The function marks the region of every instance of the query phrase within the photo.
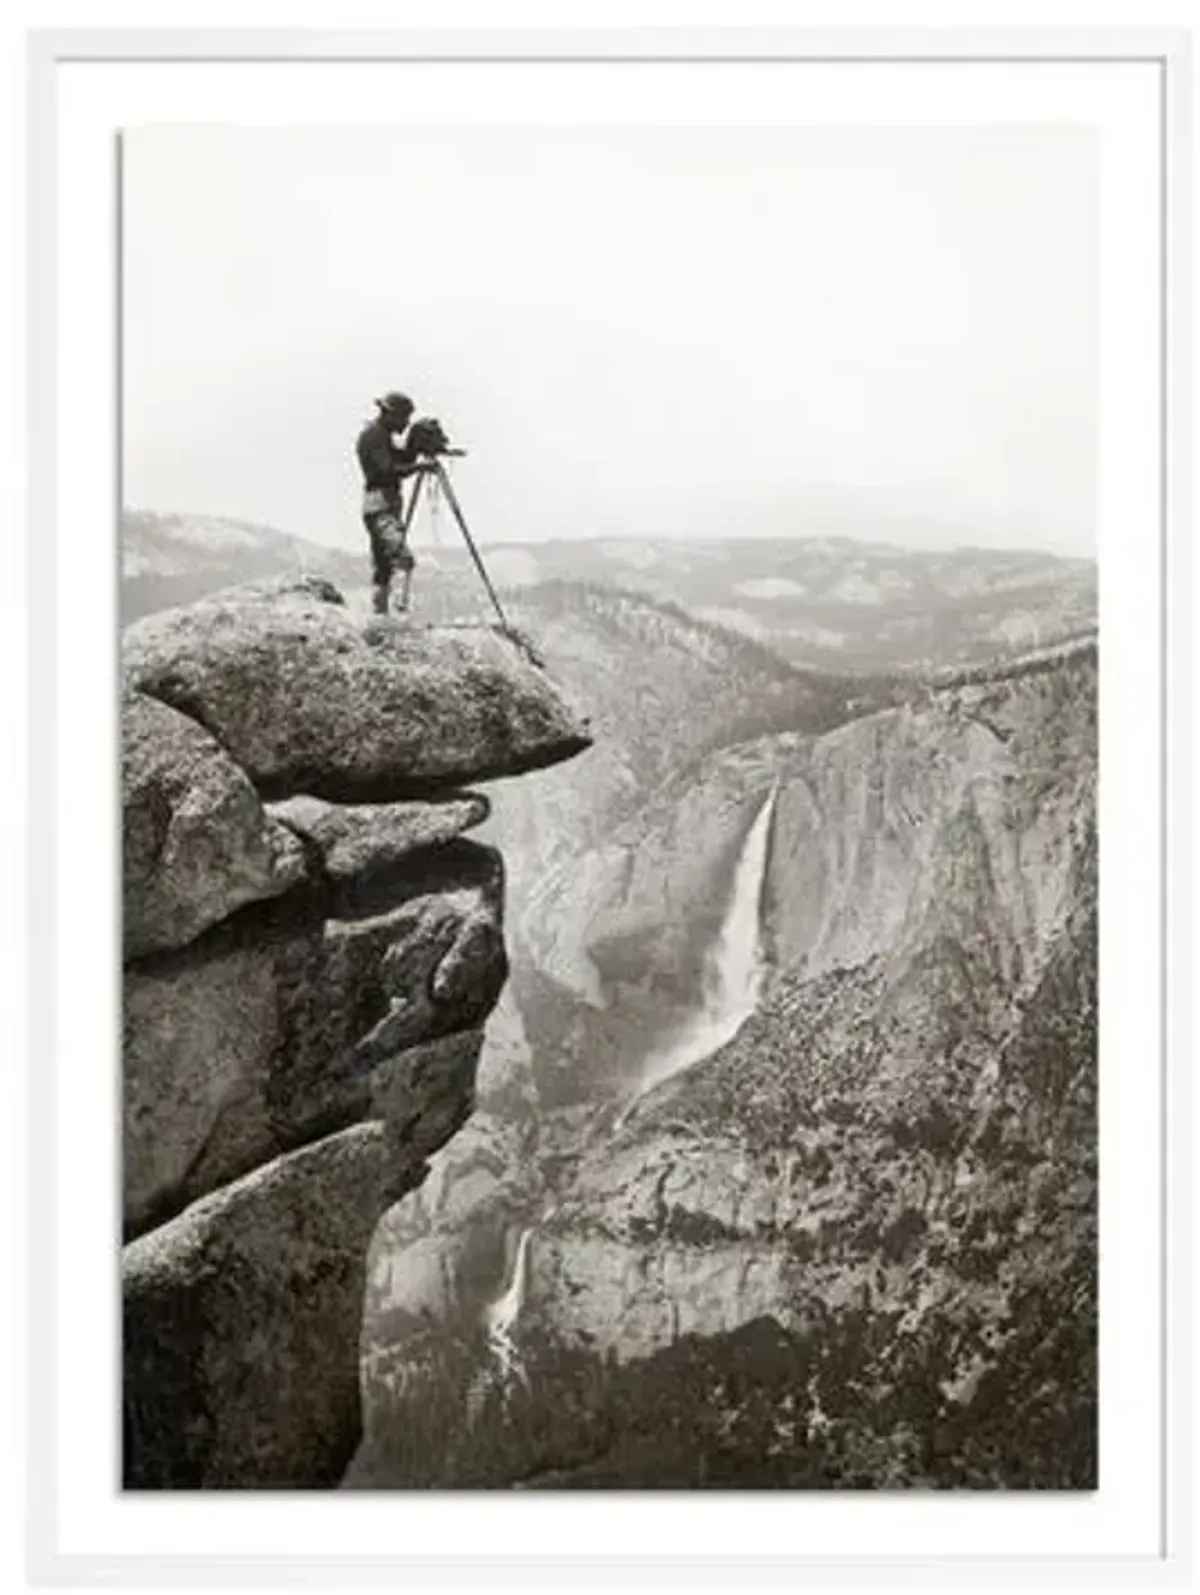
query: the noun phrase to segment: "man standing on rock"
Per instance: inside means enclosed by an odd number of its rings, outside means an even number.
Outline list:
[[[363,520],[371,542],[373,573],[373,607],[377,613],[388,614],[392,579],[397,569],[405,573],[401,609],[407,609],[409,585],[415,561],[408,548],[403,509],[401,481],[423,469],[423,463],[413,446],[399,441],[413,417],[414,402],[403,393],[393,391],[376,400],[378,415],[364,427],[357,438],[356,453],[364,478]]]

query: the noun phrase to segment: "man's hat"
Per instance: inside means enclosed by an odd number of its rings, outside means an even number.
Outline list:
[[[415,407],[413,401],[404,393],[397,391],[391,391],[375,401],[379,409],[387,413],[394,413],[402,411],[412,412]]]

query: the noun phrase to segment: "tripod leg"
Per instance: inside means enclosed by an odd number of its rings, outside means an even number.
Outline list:
[[[425,471],[419,471],[416,477],[410,498],[407,512],[403,520],[403,527],[406,540],[414,520],[419,498],[425,479]]]
[[[467,545],[469,551],[498,615],[504,630],[508,632],[510,628],[499,600],[465,520],[444,465],[438,460],[436,467],[437,479]]]

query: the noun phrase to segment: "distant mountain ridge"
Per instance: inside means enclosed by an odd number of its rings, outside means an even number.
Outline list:
[[[349,554],[329,549],[258,523],[207,516],[160,513],[126,508],[121,516],[121,617],[126,623],[154,611],[187,603],[237,583],[295,572],[325,576],[337,583],[360,584],[365,578],[363,562]]]
[[[918,550],[838,537],[708,540],[583,538],[524,545],[481,545],[494,583],[510,595],[563,580],[632,591],[748,637],[794,663],[817,668],[922,671],[1010,656],[1095,629],[1096,601],[1095,562],[1034,552],[972,549]],[[329,548],[253,523],[128,509],[122,517],[123,608],[126,620],[238,582],[293,570],[325,575],[344,587],[365,587],[369,576],[365,536],[361,554]],[[465,549],[454,538],[433,547],[423,529],[414,540],[419,563],[414,597],[418,613],[431,621],[487,614],[488,602]]]

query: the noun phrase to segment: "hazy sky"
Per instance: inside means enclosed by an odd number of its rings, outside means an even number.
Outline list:
[[[130,505],[258,520],[332,545],[362,546],[354,437],[380,391],[401,387],[472,451],[455,469],[464,506],[482,542],[598,535],[809,535],[824,530],[921,543],[970,542],[1092,553],[1095,492],[1096,184],[1094,139],[1086,129],[472,129],[152,127],[126,133],[123,166],[124,498]]]

